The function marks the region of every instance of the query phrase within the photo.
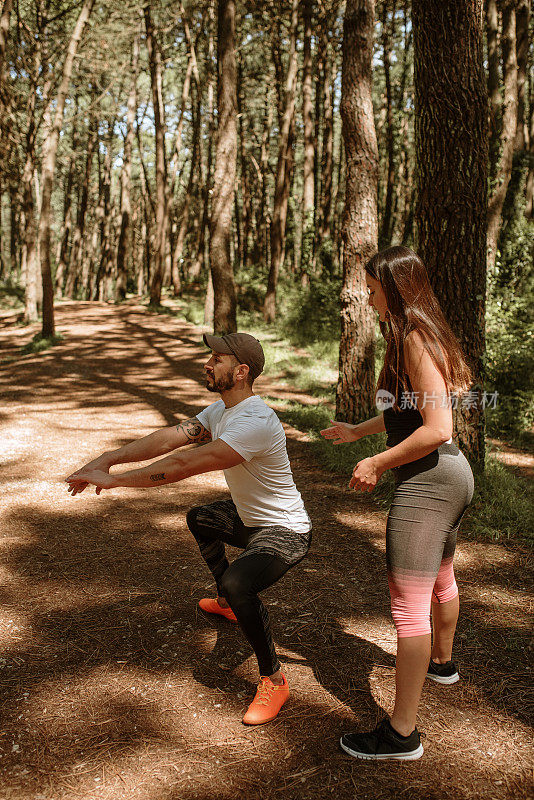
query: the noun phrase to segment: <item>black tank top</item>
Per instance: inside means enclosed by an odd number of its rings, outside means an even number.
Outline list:
[[[383,415],[387,436],[386,447],[392,447],[398,444],[408,437],[417,429],[423,425],[423,420],[418,408],[411,407],[397,411],[390,407],[384,410]]]

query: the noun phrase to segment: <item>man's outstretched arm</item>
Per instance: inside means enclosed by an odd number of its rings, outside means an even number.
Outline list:
[[[88,485],[93,483],[97,488],[97,493],[104,489],[123,487],[145,488],[177,482],[193,475],[219,470],[228,469],[244,461],[244,458],[223,441],[219,439],[195,450],[184,453],[174,453],[153,463],[147,467],[111,475],[106,471],[88,466],[67,479],[69,490],[74,496],[78,491],[78,484]]]
[[[211,441],[211,434],[200,422],[197,418],[191,418],[176,425],[161,429],[112,451],[105,452],[101,455],[70,475],[68,481],[77,477],[83,472],[90,470],[98,470],[106,472],[113,466],[125,463],[134,463],[139,461],[152,460],[181,447],[194,443],[203,443]],[[78,490],[72,494],[84,491],[82,485],[78,481]]]

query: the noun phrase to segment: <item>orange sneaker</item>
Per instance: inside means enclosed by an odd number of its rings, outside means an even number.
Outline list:
[[[283,676],[284,684],[280,686],[273,684],[269,677],[260,677],[260,682],[255,696],[243,718],[243,723],[250,725],[259,725],[273,720],[278,714],[281,708],[289,697],[289,688],[285,676]]]
[[[199,607],[205,612],[220,615],[224,617],[229,621],[237,623],[237,619],[230,607],[223,607],[218,603],[217,599],[211,598],[203,598],[198,603]]]

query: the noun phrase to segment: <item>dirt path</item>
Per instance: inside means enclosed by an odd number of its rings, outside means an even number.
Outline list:
[[[294,474],[314,523],[314,543],[309,558],[266,593],[276,640],[292,690],[291,699],[274,724],[246,729],[240,721],[256,681],[254,661],[237,628],[203,618],[195,604],[212,585],[183,519],[189,506],[225,496],[224,478],[218,473],[191,478],[176,486],[69,497],[62,477],[94,455],[197,412],[213,400],[200,381],[204,354],[198,328],[129,303],[117,309],[98,303],[69,303],[58,306],[58,329],[65,334],[64,343],[40,355],[15,358],[32,333],[6,317],[0,322],[1,439],[0,620],[0,799],[31,800],[167,800],[409,798],[427,799],[526,798],[531,794],[533,739],[528,723],[527,689],[532,683],[528,654],[532,572],[528,575],[528,553],[517,547],[461,541],[456,566],[463,604],[456,651],[463,679],[455,687],[425,687],[419,726],[426,733],[424,758],[411,764],[376,764],[354,761],[337,750],[340,732],[359,726],[373,726],[393,699],[395,635],[389,612],[384,562],[384,514],[346,490],[344,481],[323,471],[311,458],[304,436],[288,427],[287,433]],[[263,378],[256,389],[270,395],[274,388]]]

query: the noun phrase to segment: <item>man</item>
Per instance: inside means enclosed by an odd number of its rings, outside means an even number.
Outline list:
[[[158,431],[113,451],[106,452],[66,479],[73,497],[92,483],[98,495],[103,489],[119,487],[151,487],[176,482],[193,475],[223,469],[232,499],[193,508],[187,513],[187,523],[216,582],[218,597],[200,599],[199,608],[240,625],[258,660],[260,681],[256,694],[243,719],[244,724],[262,724],[274,719],[289,696],[289,690],[274,648],[267,612],[257,594],[270,586],[307,554],[311,539],[311,523],[293,479],[287,454],[285,433],[276,415],[253,390],[253,383],[264,367],[264,352],[258,340],[245,332],[221,336],[204,335],[204,343],[213,351],[205,366],[207,390],[220,394],[221,399],[204,409],[195,418]],[[170,453],[148,467],[110,475],[109,470],[114,465],[158,458]],[[225,553],[225,542],[244,551],[229,565]],[[195,442],[203,446],[181,453],[177,449]]]

